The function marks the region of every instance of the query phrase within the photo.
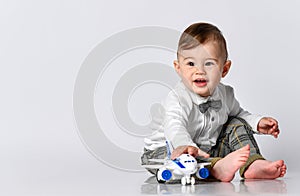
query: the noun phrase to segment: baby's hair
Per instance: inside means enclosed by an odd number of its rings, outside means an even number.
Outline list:
[[[197,47],[198,45],[207,43],[209,41],[215,41],[219,44],[221,54],[224,56],[225,60],[226,61],[228,57],[228,53],[227,48],[226,41],[221,31],[215,26],[211,24],[207,23],[195,23],[191,25],[182,33],[182,34],[179,40],[177,54],[177,56],[179,51],[191,49]]]

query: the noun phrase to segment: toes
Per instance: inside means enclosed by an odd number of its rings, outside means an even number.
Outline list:
[[[248,144],[242,148],[245,150],[249,150],[250,152],[250,145]]]
[[[286,173],[286,165],[284,164],[280,169],[280,173],[279,177],[283,177]]]
[[[286,170],[287,168],[287,166],[285,164],[281,167]]]
[[[250,145],[248,143],[247,145],[242,147],[243,148],[237,149],[240,151],[250,151]]]
[[[283,167],[285,165],[283,160],[278,160],[277,162],[280,167]]]

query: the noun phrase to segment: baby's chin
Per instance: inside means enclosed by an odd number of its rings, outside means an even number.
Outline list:
[[[200,89],[202,90],[197,89],[193,89],[193,91],[196,95],[197,94],[202,97],[207,97],[211,96],[211,94],[209,90],[206,89],[208,88],[204,89]]]
[[[195,94],[197,94],[202,97],[208,97],[212,95],[214,91],[215,90],[211,90],[208,86],[204,87],[201,88],[197,87],[194,86],[192,90]]]

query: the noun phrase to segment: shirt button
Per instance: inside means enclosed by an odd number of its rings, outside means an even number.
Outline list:
[[[211,121],[214,121],[216,119],[213,117],[212,116]]]

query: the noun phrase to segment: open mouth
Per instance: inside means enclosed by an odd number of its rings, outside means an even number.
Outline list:
[[[198,79],[194,80],[194,82],[196,85],[197,86],[201,87],[206,85],[207,84],[207,80],[205,79],[199,78],[201,79]]]

